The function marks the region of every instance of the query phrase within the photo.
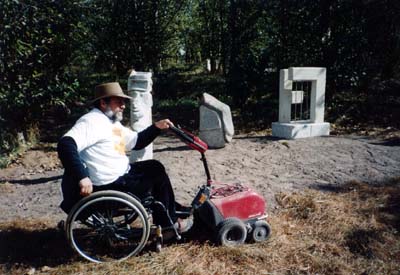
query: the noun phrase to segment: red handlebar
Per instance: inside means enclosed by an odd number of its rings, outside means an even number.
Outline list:
[[[203,153],[207,151],[208,147],[208,145],[198,137],[187,131],[174,126],[170,126],[170,130],[176,134],[180,139],[190,147],[195,150],[200,151],[198,152]]]

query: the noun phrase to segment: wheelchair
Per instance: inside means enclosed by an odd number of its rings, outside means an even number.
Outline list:
[[[65,234],[69,244],[80,256],[90,261],[99,263],[113,261],[121,261],[131,256],[138,255],[150,241],[154,244],[157,251],[160,251],[165,234],[180,240],[181,237],[174,225],[166,209],[162,203],[157,201],[152,197],[148,197],[141,200],[132,194],[119,191],[109,190],[95,192],[79,201],[70,211],[64,225]],[[157,209],[163,211],[171,225],[163,228],[152,224],[152,212]],[[187,211],[177,211],[177,217],[187,217],[191,213]]]

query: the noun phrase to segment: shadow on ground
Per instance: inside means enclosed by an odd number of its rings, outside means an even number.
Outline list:
[[[52,181],[56,181],[62,178],[62,175],[57,175],[59,176],[46,177],[42,177],[34,179],[3,179],[0,181],[4,181],[9,183],[18,184],[29,185],[40,184]]]
[[[30,230],[19,228],[9,228],[0,230],[0,264],[9,265],[21,264],[35,267],[46,266],[52,267],[69,262],[76,257],[67,242],[63,233],[55,228],[48,228],[37,230]]]
[[[357,181],[351,181],[343,185],[323,184],[314,184],[309,188],[321,191],[339,194],[341,194],[353,192],[357,199],[365,202],[365,206],[370,212],[375,214],[377,219],[381,222],[390,226],[400,232],[400,177],[387,180],[386,182],[381,182],[373,184],[369,184]],[[379,208],[372,204],[370,205],[366,202],[370,199],[376,199],[381,197]]]
[[[81,257],[71,248],[66,239],[65,233],[61,230],[55,227],[51,228],[38,222],[30,221],[26,227],[21,220],[15,223],[4,225],[0,225],[0,266],[3,266],[3,271],[21,266],[38,268],[46,266],[49,267],[55,267],[76,262],[89,262]],[[203,230],[196,227],[183,235],[181,240],[176,240],[173,236],[168,240],[164,240],[164,248],[174,244],[192,241],[197,243],[207,241],[206,235]],[[146,247],[141,251],[139,255],[145,254],[155,251],[155,246],[152,242],[152,237],[150,237]],[[37,227],[41,229],[33,229]]]
[[[154,149],[154,151],[152,152],[157,153],[167,151],[189,151],[193,149],[191,149],[187,146],[180,146],[178,147],[169,147],[158,149]]]
[[[389,138],[385,140],[377,142],[372,142],[371,144],[377,145],[390,146],[400,146],[400,138],[396,137],[392,137],[394,138]]]

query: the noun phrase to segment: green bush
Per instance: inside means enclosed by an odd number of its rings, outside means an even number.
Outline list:
[[[71,62],[74,57],[74,51],[79,43],[84,31],[79,21],[82,15],[74,1],[21,1],[2,0],[0,6],[0,18],[2,19],[0,33],[0,99],[0,120],[1,132],[0,153],[9,152],[16,146],[15,141],[17,132],[25,131],[25,136],[30,125],[37,123],[49,109],[59,106],[65,106],[67,101],[76,96],[76,91],[79,87],[79,83],[71,71]]]

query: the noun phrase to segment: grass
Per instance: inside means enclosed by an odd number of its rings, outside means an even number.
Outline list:
[[[0,273],[11,274],[95,274],[173,274],[181,275],[215,274],[398,274],[400,259],[400,177],[375,186],[357,182],[350,182],[346,185],[328,191],[310,190],[300,193],[280,193],[275,196],[279,206],[270,217],[273,234],[269,240],[263,243],[245,245],[231,248],[214,246],[211,242],[188,241],[184,243],[167,245],[160,254],[148,250],[136,257],[132,257],[122,263],[94,264],[80,259],[68,246],[62,233],[55,229],[55,225],[48,221],[17,221],[0,224]]]

